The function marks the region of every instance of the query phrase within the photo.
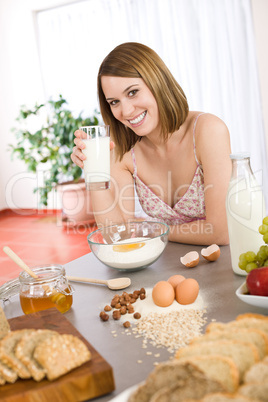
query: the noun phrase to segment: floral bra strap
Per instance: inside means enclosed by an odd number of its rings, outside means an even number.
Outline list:
[[[205,112],[203,112],[199,113],[196,117],[194,122],[193,133],[193,141],[194,151],[195,159],[197,163],[198,166],[202,166],[201,165],[197,158],[196,151],[195,136],[195,131],[198,118],[203,114],[205,114]]]
[[[131,152],[133,163],[133,169],[134,167],[133,177],[136,178],[137,176],[137,168],[136,161],[135,157],[134,150],[132,147]]]

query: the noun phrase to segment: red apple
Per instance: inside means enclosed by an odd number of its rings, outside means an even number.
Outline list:
[[[251,270],[247,276],[246,281],[246,282],[248,290],[251,295],[266,296],[268,296],[268,267],[260,267],[262,268],[258,268]]]

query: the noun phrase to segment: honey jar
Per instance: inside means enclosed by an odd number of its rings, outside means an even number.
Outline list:
[[[19,293],[21,307],[24,313],[28,314],[55,307],[62,313],[66,312],[71,308],[73,301],[73,294],[74,290],[67,280],[64,267],[62,265],[45,265],[32,268],[32,269],[38,277],[37,279],[33,278],[26,272],[21,272],[19,276],[20,288],[20,295]]]

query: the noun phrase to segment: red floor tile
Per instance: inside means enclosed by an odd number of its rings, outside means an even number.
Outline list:
[[[61,221],[59,221],[59,211],[54,211],[41,214],[34,211],[9,211],[0,211],[0,285],[9,280],[17,277],[21,270],[3,251],[3,247],[7,245],[28,265],[31,267],[41,264],[54,263],[63,265],[90,252],[90,249],[87,242],[87,234],[96,229],[95,225],[81,225],[77,227],[69,228],[63,227]]]

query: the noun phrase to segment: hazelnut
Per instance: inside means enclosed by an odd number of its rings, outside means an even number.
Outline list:
[[[143,300],[146,298],[145,294],[143,293],[140,294],[140,299]]]
[[[130,303],[132,304],[136,302],[136,297],[135,299],[134,297],[130,299]]]
[[[140,294],[145,294],[146,293],[145,288],[141,288],[140,290]]]
[[[106,305],[104,308],[104,311],[108,312],[106,311],[111,311],[111,309],[112,309],[110,305]]]
[[[119,310],[115,310],[114,312],[113,310],[113,319],[115,320],[119,320],[121,318],[121,314]]]
[[[141,314],[137,312],[132,316],[136,319],[140,319],[141,318]]]
[[[117,309],[120,309],[121,308],[121,304],[120,303],[116,303],[114,307]]]
[[[131,304],[128,308],[128,313],[130,314],[134,313],[134,308]]]
[[[126,306],[122,306],[120,309],[120,311],[121,315],[122,315],[126,314],[127,310]]]
[[[109,315],[103,311],[102,311],[99,316],[100,316],[101,320],[104,321],[108,321],[109,319]]]
[[[127,321],[123,323],[123,325],[125,328],[129,328],[131,325],[129,321]]]

